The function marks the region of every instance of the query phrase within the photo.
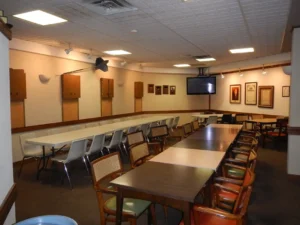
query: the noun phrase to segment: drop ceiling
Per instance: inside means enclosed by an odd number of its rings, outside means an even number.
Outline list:
[[[92,49],[92,54],[106,56],[102,52],[108,50],[123,49],[133,54],[120,58],[132,62],[142,63],[144,66],[169,67],[177,63],[188,63],[194,66],[207,65],[215,65],[272,55],[280,53],[282,40],[287,23],[291,1],[287,0],[189,0],[185,3],[181,0],[127,0],[138,10],[103,16],[94,9],[85,6],[82,0],[10,0],[1,2],[1,8],[8,17],[9,21],[13,26],[13,37],[62,48],[67,48],[69,42],[75,50],[87,53]],[[45,26],[40,26],[12,17],[12,15],[37,9],[42,10],[68,20],[67,23]],[[233,55],[228,52],[229,48],[254,47],[256,52],[242,55]],[[214,57],[217,61],[204,64],[196,61],[192,56],[200,56],[207,55]],[[135,33],[130,31],[134,29],[138,31]]]

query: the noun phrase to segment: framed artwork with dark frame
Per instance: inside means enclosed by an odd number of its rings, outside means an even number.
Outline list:
[[[160,86],[155,86],[155,94],[157,95],[161,95],[162,93],[162,87]]]
[[[282,97],[290,97],[290,86],[282,86]]]
[[[170,95],[176,95],[176,86],[172,85],[174,86],[170,86]]]
[[[154,84],[148,84],[148,93],[154,93]]]
[[[232,104],[241,104],[241,84],[233,84],[235,85],[230,85],[230,94],[229,92],[230,102]]]
[[[167,85],[163,85],[163,94],[169,94],[169,86]]]
[[[246,82],[245,85],[245,105],[257,105],[257,82]]]
[[[259,94],[258,107],[265,108],[273,108],[274,106],[274,86],[259,86],[258,90]]]

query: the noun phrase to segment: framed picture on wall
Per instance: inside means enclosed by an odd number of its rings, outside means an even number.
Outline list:
[[[148,84],[148,93],[154,93],[154,84]]]
[[[233,84],[235,85],[230,85],[230,103],[233,104],[240,104],[241,102],[241,85],[239,84]]]
[[[170,86],[170,95],[175,95],[176,93],[176,86]]]
[[[282,97],[290,97],[290,86],[282,86]]]
[[[245,105],[257,105],[257,82],[248,82],[246,83],[245,84]]]
[[[169,94],[169,86],[167,85],[163,85],[163,94]]]
[[[160,86],[155,86],[155,94],[157,95],[161,95],[162,93],[161,94],[162,90],[161,91],[162,87]]]
[[[259,86],[259,94],[258,107],[265,108],[273,108],[274,106],[274,86]]]

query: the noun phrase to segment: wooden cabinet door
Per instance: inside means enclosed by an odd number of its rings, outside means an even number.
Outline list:
[[[108,83],[108,79],[104,78],[102,78],[100,79],[101,85],[101,97],[104,98],[108,98],[109,87]]]
[[[25,70],[17,69],[10,69],[10,91],[11,101],[22,101],[27,98],[26,87],[26,75],[24,71]]]
[[[80,76],[66,74],[61,76],[62,86],[62,98],[65,99],[77,99],[81,97],[80,84]]]
[[[114,80],[113,79],[109,79],[108,82],[109,90],[108,88],[109,93],[108,91],[108,97],[112,98],[113,96],[114,98]]]
[[[143,82],[135,82],[135,98],[142,98],[143,96]]]

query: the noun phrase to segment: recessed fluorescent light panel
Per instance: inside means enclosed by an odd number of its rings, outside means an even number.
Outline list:
[[[45,12],[40,10],[37,10],[20,14],[18,14],[13,16],[27,21],[41,25],[47,25],[56,24],[66,22],[68,21],[66,20],[51,14]]]
[[[188,64],[175,64],[174,67],[182,68],[186,67],[190,67],[190,65]]]
[[[196,58],[197,61],[202,62],[216,61],[216,59],[211,57],[207,58]]]
[[[247,53],[254,52],[254,48],[250,47],[251,48],[247,48],[233,49],[229,50],[232,54],[236,54]]]
[[[122,50],[112,50],[110,51],[104,51],[104,53],[115,56],[120,55],[128,55],[132,53]]]

